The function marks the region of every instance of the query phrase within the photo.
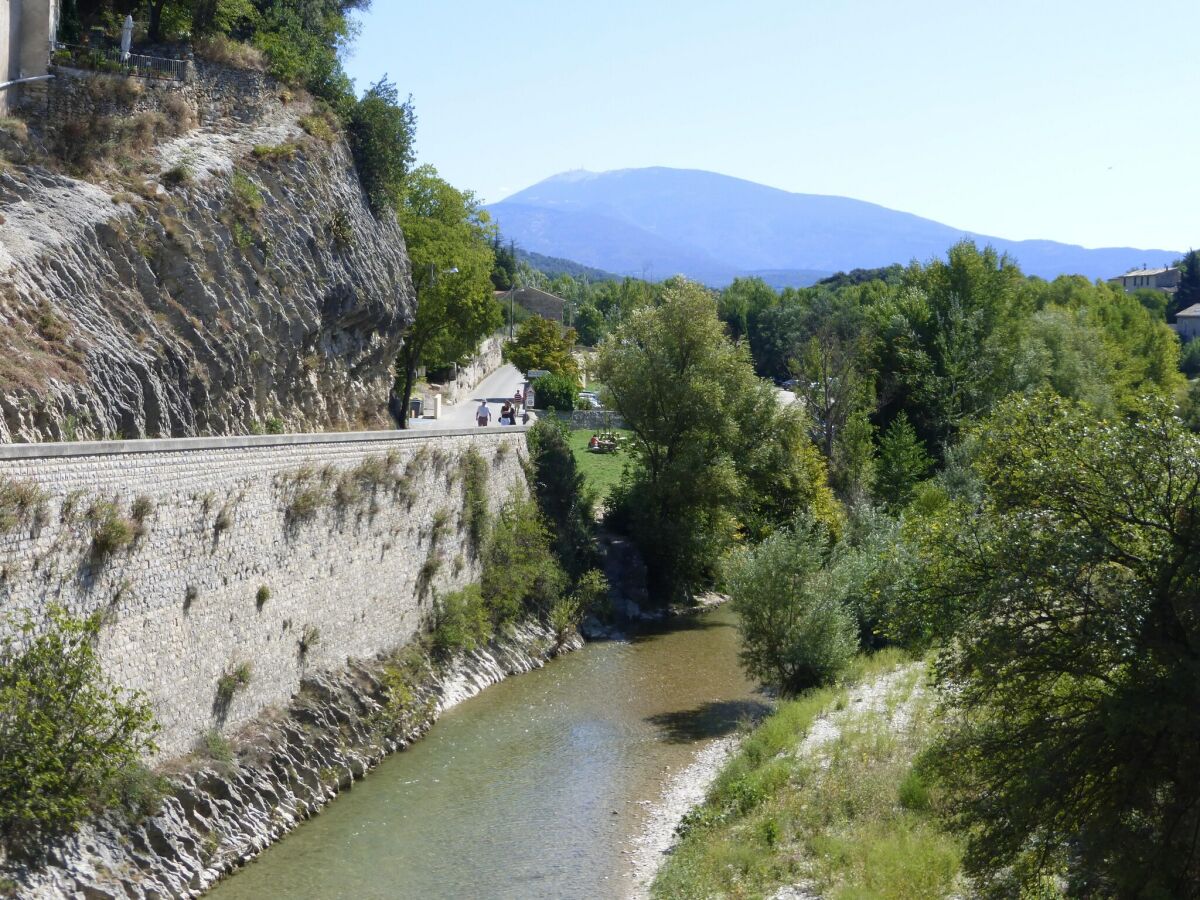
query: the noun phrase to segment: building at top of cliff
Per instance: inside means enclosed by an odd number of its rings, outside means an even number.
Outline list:
[[[17,93],[32,79],[47,78],[52,41],[56,36],[59,11],[59,0],[0,0],[0,115],[6,115],[16,103]]]

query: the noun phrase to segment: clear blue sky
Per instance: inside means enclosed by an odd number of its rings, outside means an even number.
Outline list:
[[[418,117],[418,155],[451,181],[490,202],[566,169],[604,170],[656,165],[713,170],[792,191],[849,196],[929,217],[956,227],[1014,239],[1045,238],[1092,246],[1120,245],[1183,250],[1200,244],[1200,8],[1199,0],[1015,0],[988,4],[962,0],[555,0],[451,0],[423,4],[376,0],[347,66],[360,90],[386,72],[402,94],[412,93]]]

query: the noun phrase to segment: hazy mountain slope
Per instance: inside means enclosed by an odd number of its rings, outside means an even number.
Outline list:
[[[514,239],[522,249],[548,256],[563,258],[620,275],[660,278],[683,272],[698,280],[710,283],[724,283],[736,275],[736,268],[694,249],[663,238],[635,225],[607,216],[586,211],[549,208],[505,202],[488,208],[498,220],[504,240]]]
[[[711,172],[649,167],[603,173],[571,172],[554,176],[489,207],[507,237],[536,252],[572,258],[606,270],[635,273],[649,264],[655,278],[678,271],[711,283],[721,283],[738,274],[756,271],[797,270],[797,283],[813,274],[926,259],[944,253],[948,246],[966,236],[1016,255],[1025,271],[1046,277],[1078,272],[1094,278],[1110,276],[1146,262],[1161,264],[1179,255],[1173,251],[1112,248],[1094,250],[1048,241],[1014,241],[968,232],[921,217],[849,198],[791,193]]]

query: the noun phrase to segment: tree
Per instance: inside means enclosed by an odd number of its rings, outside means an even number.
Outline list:
[[[905,413],[901,412],[884,433],[880,441],[879,460],[879,473],[876,489],[879,496],[893,510],[904,507],[911,497],[915,486],[927,475],[933,464],[933,460],[926,451],[924,445],[909,422]]]
[[[576,334],[572,328],[564,332],[557,322],[538,316],[532,316],[521,325],[513,342],[504,347],[504,358],[523,372],[542,370],[578,381],[579,367],[573,356]]]
[[[660,304],[637,309],[602,344],[596,370],[607,396],[633,433],[631,470],[613,497],[614,514],[638,544],[646,562],[652,597],[662,604],[683,599],[714,578],[722,557],[742,529],[764,532],[810,503],[832,519],[835,505],[827,487],[822,463],[804,434],[806,424],[800,411],[781,408],[770,385],[756,378],[744,344],[735,345],[727,338],[710,293],[695,283],[674,279],[664,285]]]
[[[400,104],[397,88],[384,76],[368,90],[351,109],[346,129],[359,177],[371,208],[377,216],[394,211],[402,203],[408,170],[414,158],[413,145],[415,130],[415,117],[410,100]]]
[[[731,338],[736,341],[748,336],[753,320],[779,303],[779,298],[775,291],[760,278],[752,278],[737,278],[721,292],[718,301],[718,315],[728,326]]]
[[[738,615],[742,641],[741,659],[748,673],[789,693],[834,681],[857,650],[854,621],[842,601],[844,591],[838,586],[835,571],[827,562],[831,542],[824,528],[803,516],[791,527],[775,532],[758,545],[735,556],[726,582]]]
[[[1200,897],[1200,781],[1200,677],[1200,438],[1186,431],[1165,402],[1154,400],[1127,418],[1100,422],[1089,408],[1044,392],[1006,400],[976,433],[975,471],[986,489],[979,503],[952,502],[913,533],[920,563],[913,600],[947,640],[937,671],[949,729],[935,761],[949,788],[952,825],[967,838],[966,868],[987,878],[1005,870],[1038,874],[1057,864],[1067,868],[1073,896]]]
[[[46,840],[73,829],[85,815],[119,800],[121,775],[138,764],[141,755],[154,751],[153,735],[156,730],[148,703],[140,696],[122,691],[102,674],[95,646],[101,622],[101,612],[80,621],[55,608],[50,614],[47,627],[21,651],[10,638],[0,644],[0,839],[20,853],[34,853]],[[24,634],[33,634],[33,623],[25,623]]]
[[[880,391],[887,399],[884,415],[889,419],[900,409],[906,410],[919,434],[939,453],[952,442],[963,424],[988,412],[994,403],[1011,390],[1013,365],[1020,337],[1020,323],[1031,308],[1031,298],[1019,269],[1011,259],[989,247],[981,251],[971,241],[964,241],[949,249],[946,261],[935,260],[924,267],[914,264],[905,274],[903,288],[874,310],[880,328],[882,355],[880,367],[885,382]]]
[[[495,229],[471,193],[457,190],[440,178],[431,166],[421,166],[408,177],[399,213],[408,249],[418,300],[415,319],[406,332],[398,363],[398,388],[403,411],[401,427],[405,427],[409,402],[420,365],[435,366],[457,362],[475,351],[481,338],[498,328],[503,320],[502,310],[494,300],[490,277],[493,264],[490,241]]]
[[[607,323],[603,315],[597,307],[591,303],[581,303],[574,317],[574,326],[578,333],[579,342],[586,346],[592,347],[597,345],[607,332]]]

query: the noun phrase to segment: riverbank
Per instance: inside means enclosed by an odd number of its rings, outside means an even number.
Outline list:
[[[816,690],[783,704],[749,735],[712,781],[704,801],[682,817],[682,837],[667,857],[650,890],[653,897],[762,896],[815,898],[845,894],[883,898],[944,897],[961,888],[959,841],[939,829],[929,808],[929,791],[914,763],[932,737],[934,705],[924,686],[924,664],[905,661],[899,654],[887,651],[862,661],[841,686]],[[698,778],[711,774],[698,769]]]
[[[389,755],[420,739],[445,711],[508,677],[544,666],[549,659],[583,645],[578,635],[561,642],[540,622],[526,622],[479,649],[437,666],[416,646],[381,659],[353,662],[339,672],[317,674],[306,680],[286,710],[275,711],[250,724],[229,744],[212,735],[206,750],[165,767],[166,793],[154,814],[137,823],[114,813],[84,826],[77,834],[48,849],[45,865],[35,869],[10,864],[0,868],[0,896],[49,898],[197,897],[224,876],[245,864],[354,785]]]

